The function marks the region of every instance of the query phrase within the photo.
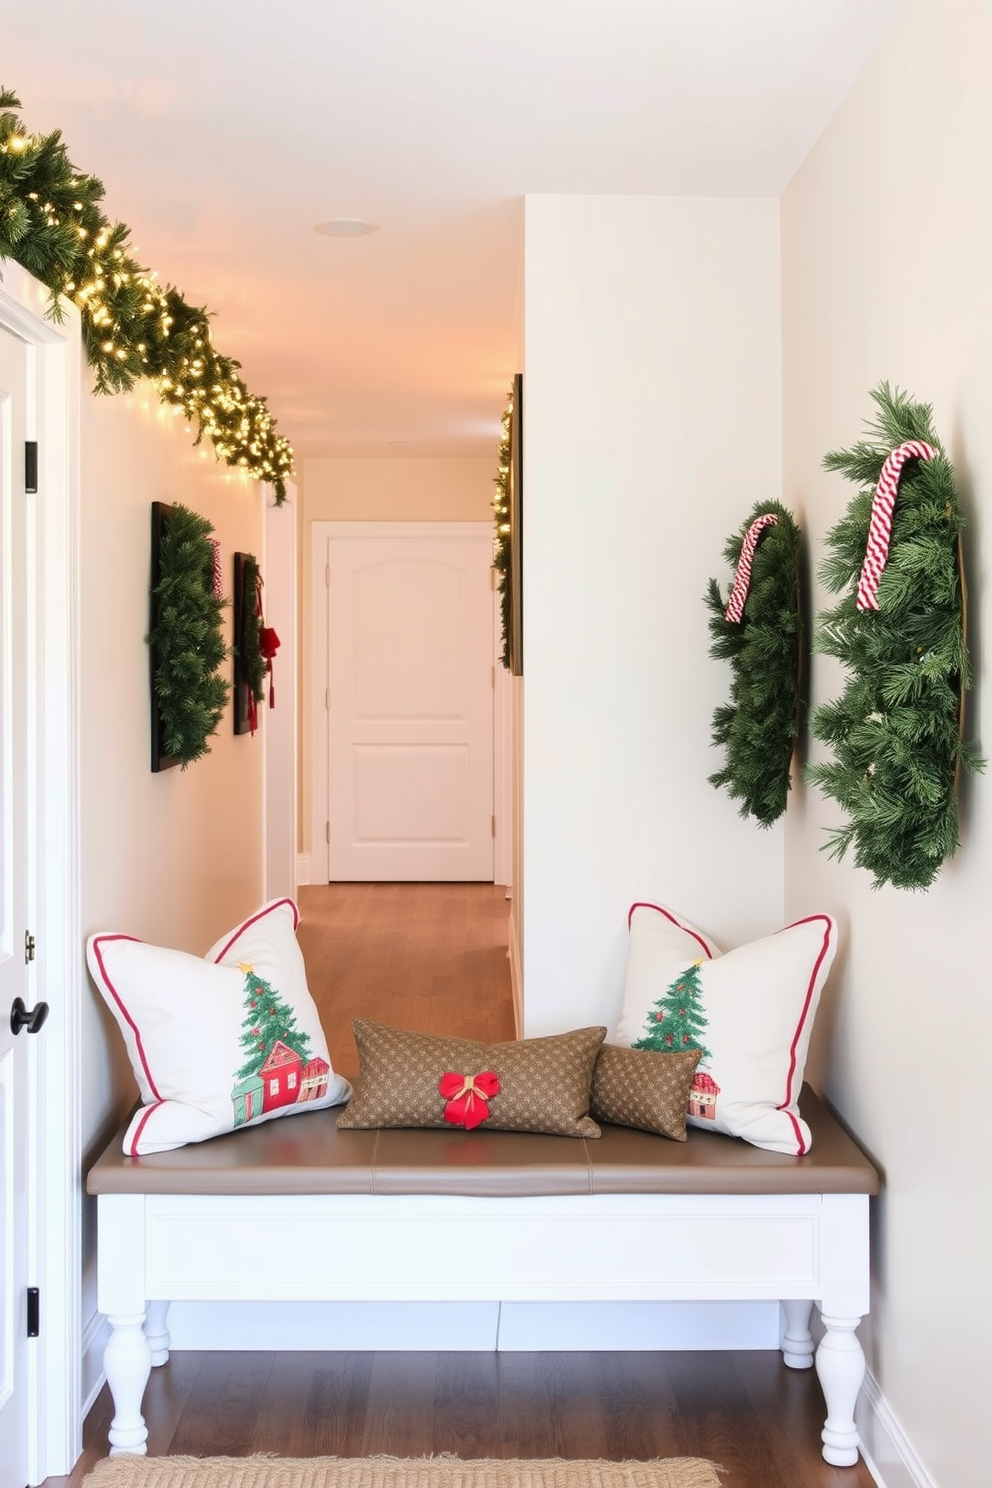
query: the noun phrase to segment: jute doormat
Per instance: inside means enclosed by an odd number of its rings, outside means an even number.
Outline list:
[[[541,1460],[489,1459],[463,1460],[448,1456],[414,1459],[384,1457],[303,1459],[256,1456],[244,1458],[144,1457],[125,1455],[102,1461],[85,1480],[83,1488],[721,1488],[715,1464],[694,1457],[619,1462],[555,1459]]]

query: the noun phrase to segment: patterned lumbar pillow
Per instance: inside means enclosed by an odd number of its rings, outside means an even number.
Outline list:
[[[350,1095],[350,1084],[332,1070],[323,1031],[307,986],[304,964],[295,934],[300,914],[291,899],[272,901],[219,940],[203,958],[150,945],[123,934],[102,933],[91,936],[86,949],[90,972],[123,1033],[143,1104],[125,1134],[124,1151],[131,1156],[166,1150],[271,1118],[341,1103]]]
[[[698,1047],[702,1052],[689,1095],[688,1123],[745,1139],[762,1148],[799,1155],[809,1150],[812,1136],[797,1107],[815,1011],[836,950],[837,924],[827,914],[810,915],[767,937],[722,954],[707,936],[669,909],[650,904],[634,904],[629,915],[630,942],[623,1010],[615,1041],[622,1046],[665,1053]]]
[[[663,1052],[626,1048],[604,1044],[597,1059],[593,1076],[590,1113],[598,1121],[645,1130],[679,1141],[686,1141],[686,1121],[689,1092],[702,1052],[697,1048],[685,1051]]]
[[[588,1112],[594,1062],[607,1031],[602,1027],[585,1028],[558,1035],[493,1044],[417,1033],[356,1018],[353,1027],[359,1058],[359,1074],[355,1096],[336,1121],[340,1128],[426,1127],[531,1131],[581,1137],[600,1137],[600,1129]]]

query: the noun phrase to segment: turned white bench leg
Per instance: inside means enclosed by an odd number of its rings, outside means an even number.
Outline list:
[[[151,1367],[159,1367],[168,1362],[171,1340],[167,1325],[167,1319],[170,1303],[166,1301],[152,1301],[147,1304],[146,1319],[144,1329],[151,1353]]]
[[[109,1433],[111,1456],[126,1454],[145,1455],[148,1434],[141,1408],[144,1393],[151,1369],[151,1350],[143,1328],[145,1313],[107,1315],[112,1331],[104,1353],[104,1366],[115,1409]]]
[[[792,1369],[807,1369],[813,1366],[815,1346],[809,1327],[812,1304],[810,1300],[789,1300],[782,1303],[786,1319],[786,1325],[781,1344],[784,1363]]]
[[[854,1410],[865,1372],[865,1357],[855,1332],[861,1321],[861,1317],[842,1317],[820,1314],[826,1331],[815,1355],[816,1368],[827,1407],[827,1417],[822,1433],[822,1455],[829,1464],[836,1466],[851,1466],[857,1464],[860,1438],[854,1421]]]

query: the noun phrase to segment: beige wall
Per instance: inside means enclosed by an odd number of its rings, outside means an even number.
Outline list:
[[[492,459],[417,459],[413,458],[363,459],[309,459],[303,464],[304,521],[479,521],[491,519],[498,436],[498,419],[501,409],[494,409],[495,428]]]
[[[779,224],[777,201],[528,196],[525,204],[522,878],[514,905],[522,910],[525,1029],[534,1035],[590,1023],[615,1025],[622,992],[628,906],[639,897],[671,903],[726,944],[779,928],[782,903],[782,831],[761,832],[741,820],[734,802],[706,781],[719,762],[710,745],[711,717],[730,685],[726,667],[708,660],[709,637],[703,596],[711,574],[725,579],[722,545],[757,499],[781,495]]]
[[[494,409],[493,458],[477,459],[356,458],[344,459],[312,459],[304,462],[300,492],[301,534],[300,546],[299,689],[300,781],[298,835],[301,853],[308,854],[311,793],[311,681],[312,649],[310,638],[312,597],[310,590],[311,554],[311,523],[318,521],[491,521],[499,419],[502,409]]]
[[[229,710],[207,756],[183,771],[150,772],[149,650],[144,640],[149,624],[150,502],[181,502],[209,518],[220,541],[228,593],[235,549],[261,553],[262,515],[260,487],[233,476],[194,449],[181,421],[164,412],[150,388],[124,397],[82,399],[81,587],[80,592],[82,921],[84,934],[113,930],[200,954],[225,930],[257,906],[262,893],[261,738],[235,737]],[[90,1156],[137,1094],[116,1028],[87,980],[82,1013],[82,1118],[84,1147]],[[91,1236],[88,1231],[83,1306],[84,1323],[94,1308]]]
[[[783,198],[785,496],[804,520],[815,560],[854,488],[820,468],[825,451],[855,442],[871,409],[867,391],[883,377],[933,405],[936,427],[957,467],[967,520],[967,562],[971,587],[970,640],[977,681],[969,707],[969,730],[992,754],[992,609],[986,594],[992,561],[992,237],[989,147],[992,137],[992,12],[984,0],[913,0]],[[871,889],[869,877],[849,864],[837,866],[821,851],[826,828],[838,823],[839,810],[816,793],[799,792],[789,812],[786,842],[786,906],[791,912],[814,901],[840,918],[847,945],[818,1024],[816,1076],[880,1163],[885,1189],[876,1209],[874,1311],[865,1333],[870,1365],[884,1396],[935,1486],[977,1484],[987,1479],[987,1329],[991,1320],[992,1182],[984,1120],[987,1100],[980,1059],[992,1040],[985,943],[992,875],[992,816],[988,775],[966,783],[961,792],[964,845],[927,894]],[[814,705],[836,694],[842,679],[835,661],[814,659],[811,690]]]

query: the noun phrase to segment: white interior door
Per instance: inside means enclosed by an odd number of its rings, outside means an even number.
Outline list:
[[[486,524],[438,523],[374,524],[345,524],[327,540],[328,863],[330,881],[493,881],[493,711],[491,534]]]
[[[31,1101],[32,1061],[28,1035],[12,1033],[11,1011],[16,1002],[30,1008],[33,988],[26,957],[28,857],[27,658],[28,647],[27,560],[24,472],[26,345],[7,331],[0,328],[0,819],[3,828],[0,861],[0,1488],[24,1488],[28,1480],[28,1363],[27,1316],[29,1192],[27,1155]]]

